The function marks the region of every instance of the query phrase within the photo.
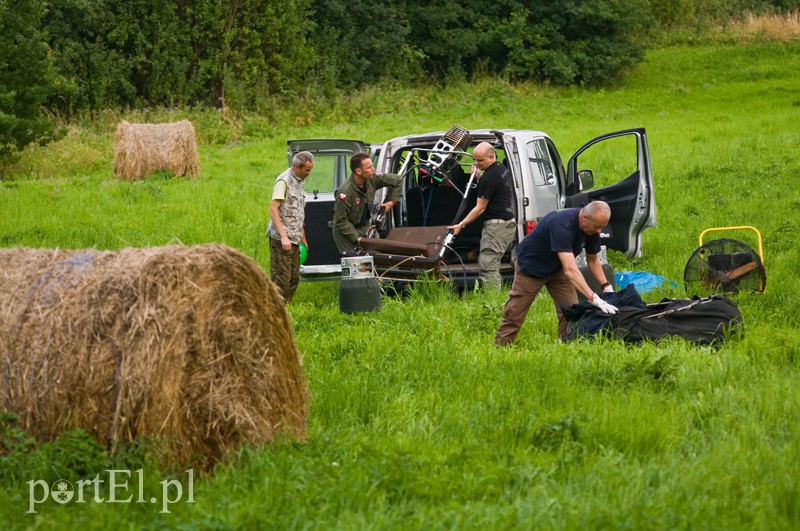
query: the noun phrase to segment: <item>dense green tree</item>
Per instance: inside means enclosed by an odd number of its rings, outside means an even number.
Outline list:
[[[410,37],[413,26],[425,22],[413,19],[403,0],[390,0],[376,3],[369,0],[315,0],[312,5],[311,17],[317,27],[310,37],[318,56],[314,70],[316,79],[325,85],[349,89],[363,86],[381,79],[391,79],[410,81],[419,78],[423,71],[418,44]]]
[[[555,84],[596,85],[614,80],[641,60],[648,32],[729,18],[747,11],[789,10],[798,0],[599,0],[587,3],[581,0],[434,0],[388,0],[376,3],[364,0],[129,0],[1,0],[4,30],[0,39],[4,59],[0,66],[0,103],[3,150],[7,152],[48,134],[39,107],[44,100],[48,108],[64,115],[87,109],[193,105],[246,107],[263,110],[278,98],[355,89],[383,79],[403,83],[444,83],[453,78],[488,74]]]
[[[637,63],[643,55],[643,31],[649,16],[647,0],[600,0],[594,3],[575,0],[499,0],[489,3],[478,0],[433,0],[423,3],[407,0],[392,0],[381,3],[379,10],[359,4],[364,0],[315,0],[314,19],[319,26],[318,39],[325,66],[336,65],[337,71],[345,75],[338,78],[339,86],[349,87],[358,86],[377,77],[405,80],[413,66],[419,80],[441,82],[453,75],[470,76],[474,73],[506,74],[515,79],[531,79],[559,84],[589,84],[606,82]]]
[[[299,92],[307,73],[314,62],[313,48],[307,41],[307,35],[313,25],[309,16],[311,0],[285,0],[278,2],[259,0],[198,0],[193,2],[187,1],[180,11],[184,30],[190,37],[192,52],[189,63],[192,80],[199,81],[206,95],[203,99],[217,105],[230,102],[240,105],[258,104],[265,96]]]
[[[51,107],[68,116],[77,109],[99,109],[123,106],[135,101],[137,90],[132,81],[130,70],[120,51],[107,38],[114,33],[117,23],[105,0],[60,0],[51,3],[44,16],[42,24],[48,36],[55,66],[64,81],[48,103]]]
[[[601,84],[611,80],[640,61],[644,53],[644,31],[649,21],[648,0],[599,0],[591,3],[578,0],[549,0],[541,2],[523,1],[512,13],[508,23],[499,38],[508,47],[508,62],[504,70],[514,78],[529,79],[558,84]]]
[[[50,59],[49,50],[39,26],[43,11],[41,3],[34,0],[0,0],[0,86],[0,159],[5,159],[15,151],[20,150],[30,143],[49,139],[54,133],[53,127],[42,113],[42,104],[55,91],[56,78]]]
[[[180,24],[176,2],[158,2],[150,0],[127,0],[123,2],[106,2],[106,7],[114,23],[107,37],[108,46],[115,56],[121,57],[122,72],[133,89],[133,94],[127,95],[125,105],[178,105],[194,103],[187,76],[189,44]]]
[[[300,85],[314,62],[314,54],[305,37],[313,23],[308,15],[310,0],[286,0],[282,2],[259,0],[179,0],[166,2],[153,0],[61,0],[51,2],[43,22],[53,48],[55,65],[67,81],[58,95],[50,101],[51,105],[65,111],[111,107],[164,105],[221,105],[231,101],[239,105],[252,105],[270,95],[290,92]]]
[[[440,81],[451,75],[461,75],[470,61],[475,55],[477,48],[476,40],[473,34],[475,30],[474,13],[470,8],[452,0],[432,0],[428,2],[404,2],[406,11],[411,21],[409,28],[409,38],[420,54],[422,67],[428,80]]]

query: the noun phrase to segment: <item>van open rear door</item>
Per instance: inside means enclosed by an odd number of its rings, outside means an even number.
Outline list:
[[[350,176],[349,161],[353,154],[367,151],[365,143],[357,140],[317,139],[291,140],[287,142],[289,165],[294,154],[300,151],[310,151],[315,157],[314,167],[304,186],[306,199],[305,216],[305,230],[308,243],[308,257],[300,269],[301,280],[332,280],[341,278],[340,256],[332,238],[332,227],[334,200],[334,191]]]

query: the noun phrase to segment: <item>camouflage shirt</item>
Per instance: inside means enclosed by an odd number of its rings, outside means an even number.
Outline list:
[[[286,184],[286,197],[281,203],[278,211],[287,236],[293,244],[300,244],[304,222],[305,201],[304,180],[298,177],[292,172],[292,168],[288,168],[276,178],[276,182],[283,180]],[[281,237],[274,223],[270,219],[268,233],[269,237],[274,239],[280,241]]]
[[[373,178],[366,181],[364,187],[360,188],[356,183],[352,174],[336,191],[333,224],[333,236],[337,247],[340,252],[352,250],[358,237],[364,236],[369,227],[370,209],[374,200],[377,188],[390,187],[387,196],[383,202],[392,201],[399,201],[401,194],[401,176],[394,174],[382,174],[376,173]]]

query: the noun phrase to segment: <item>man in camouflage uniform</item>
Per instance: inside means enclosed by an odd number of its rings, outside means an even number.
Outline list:
[[[394,174],[378,174],[369,156],[364,153],[359,153],[352,156],[350,162],[351,176],[336,190],[333,223],[333,238],[340,253],[354,250],[361,238],[366,236],[370,219],[370,206],[373,202],[376,190],[385,187],[390,187],[386,201],[377,207],[390,212],[401,196],[401,176]]]
[[[290,302],[299,284],[299,243],[308,246],[304,229],[305,203],[304,181],[310,174],[314,165],[314,156],[305,150],[294,155],[291,166],[277,177],[273,189],[272,199],[269,208],[270,219],[268,233],[270,248],[270,276],[281,292],[286,303]]]

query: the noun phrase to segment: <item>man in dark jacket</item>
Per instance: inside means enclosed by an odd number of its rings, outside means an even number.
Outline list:
[[[546,287],[554,302],[558,321],[558,336],[564,341],[568,333],[568,321],[562,310],[562,306],[570,306],[578,303],[577,292],[583,294],[588,302],[605,313],[614,314],[618,310],[592,291],[579,269],[575,258],[585,248],[588,269],[605,291],[613,291],[613,286],[606,278],[598,256],[601,249],[599,234],[610,221],[610,209],[607,203],[595,200],[584,207],[551,212],[545,216],[517,247],[514,281],[503,309],[503,316],[495,338],[495,345],[509,345],[515,340],[530,307],[542,287]]]
[[[336,191],[333,224],[333,238],[340,253],[354,250],[360,238],[365,237],[369,228],[370,210],[377,188],[390,187],[386,201],[376,207],[390,212],[401,196],[401,176],[394,174],[378,174],[369,156],[364,153],[359,153],[352,156],[350,161],[351,175]]]

